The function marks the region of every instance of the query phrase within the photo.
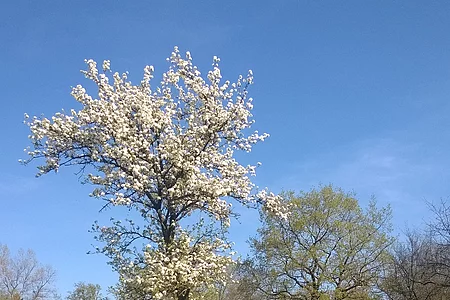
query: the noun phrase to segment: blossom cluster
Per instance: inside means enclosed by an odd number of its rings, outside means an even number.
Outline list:
[[[170,58],[171,67],[164,75],[160,86],[152,91],[149,80],[153,77],[153,66],[145,67],[143,81],[138,85],[133,85],[127,78],[127,74],[111,73],[109,60],[103,63],[104,73],[100,73],[94,60],[86,60],[88,70],[82,72],[98,86],[98,94],[93,98],[81,84],[73,88],[72,95],[84,107],[79,111],[71,110],[70,114],[56,113],[51,119],[34,117],[28,124],[32,133],[30,137],[35,149],[28,152],[31,158],[44,157],[47,163],[39,167],[40,175],[67,165],[92,165],[97,172],[88,175],[89,181],[99,187],[92,192],[94,196],[105,198],[115,205],[136,205],[136,199],[151,195],[157,200],[170,201],[172,206],[187,207],[191,210],[200,209],[207,211],[219,219],[227,219],[231,209],[223,197],[231,196],[243,202],[256,201],[251,193],[254,187],[249,177],[255,173],[255,166],[243,166],[234,159],[235,150],[250,151],[253,144],[266,138],[269,134],[260,134],[256,131],[247,135],[246,131],[253,123],[251,111],[252,99],[247,97],[247,87],[254,81],[251,70],[246,78],[240,76],[236,83],[222,82],[218,58],[214,58],[213,69],[207,73],[208,83],[193,64],[189,52],[183,59],[176,47]]]
[[[121,276],[120,280],[122,287],[122,291],[129,295],[133,293],[133,287],[138,287],[137,289],[141,295],[152,295],[153,299],[175,299],[183,294],[189,294],[189,299],[203,299],[202,291],[219,283],[224,282],[229,279],[228,267],[233,264],[232,253],[230,250],[230,245],[218,238],[200,239],[195,239],[186,232],[182,230],[175,240],[169,247],[148,245],[144,251],[143,258],[143,263],[144,267],[133,262],[127,265],[122,266],[120,272]]]
[[[35,117],[27,123],[31,130],[32,149],[27,151],[30,157],[27,162],[42,157],[46,162],[39,167],[39,176],[66,166],[77,166],[87,173],[86,180],[95,186],[91,196],[103,199],[111,206],[121,205],[137,210],[147,224],[142,231],[127,231],[122,225],[101,230],[107,254],[121,256],[127,244],[122,237],[127,237],[134,241],[138,236],[152,241],[152,248],[144,248],[142,257],[145,268],[135,266],[127,271],[122,268],[122,258],[112,262],[120,265],[124,281],[143,280],[155,299],[172,291],[180,292],[180,287],[191,289],[197,284],[207,282],[209,278],[220,278],[223,267],[230,263],[230,256],[219,256],[226,244],[222,239],[203,241],[193,244],[188,235],[179,228],[179,222],[198,210],[228,227],[232,211],[229,199],[233,198],[245,205],[264,203],[267,211],[284,216],[286,212],[279,197],[265,191],[257,193],[250,177],[255,175],[256,165],[243,166],[235,158],[235,152],[240,150],[250,152],[254,144],[267,138],[268,134],[249,131],[253,123],[251,111],[253,107],[252,98],[248,97],[248,86],[253,83],[253,75],[250,70],[246,77],[240,76],[236,82],[223,81],[219,65],[220,59],[214,56],[212,68],[204,78],[193,62],[189,51],[183,57],[176,47],[168,60],[170,64],[169,70],[163,73],[161,83],[154,88],[150,85],[154,70],[153,66],[145,66],[142,80],[136,85],[132,84],[126,73],[111,72],[111,61],[104,61],[100,71],[95,60],[86,60],[87,70],[82,73],[97,86],[97,91],[93,96],[81,85],[74,86],[71,94],[81,105],[82,109],[57,113],[51,118]],[[125,276],[140,269],[139,276]]]

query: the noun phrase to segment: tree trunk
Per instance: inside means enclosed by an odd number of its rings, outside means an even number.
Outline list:
[[[187,289],[183,291],[178,294],[178,300],[188,300],[189,298],[190,291],[191,290]]]

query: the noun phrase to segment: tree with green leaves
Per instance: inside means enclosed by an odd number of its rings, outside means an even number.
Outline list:
[[[354,195],[329,185],[296,195],[293,191],[283,193],[284,202],[291,208],[288,218],[281,218],[266,211],[261,214],[262,226],[258,231],[259,235],[250,241],[253,255],[248,261],[248,275],[263,299],[333,299],[337,300],[348,299],[378,299],[377,282],[389,257],[388,248],[394,240],[389,236],[390,230],[391,211],[389,207],[378,209],[372,200],[367,209],[362,209]]]
[[[79,282],[74,285],[74,290],[68,293],[70,294],[65,298],[68,300],[107,300],[108,298],[103,296],[101,292],[101,288],[100,285],[96,284],[80,282]]]

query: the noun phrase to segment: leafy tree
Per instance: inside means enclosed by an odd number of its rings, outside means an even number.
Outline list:
[[[103,296],[101,293],[101,289],[100,285],[96,284],[80,282],[75,284],[75,287],[73,291],[69,292],[69,295],[65,298],[68,300],[107,300],[108,298]]]
[[[25,251],[21,249],[16,256],[11,256],[9,249],[6,245],[0,245],[0,299],[5,300],[19,300],[24,299],[29,300],[50,299],[57,298],[56,291],[53,285],[55,278],[55,271],[49,266],[42,266],[37,260],[34,252],[30,250]]]
[[[391,212],[389,208],[377,209],[373,200],[366,210],[361,209],[353,195],[331,186],[324,186],[318,190],[314,189],[309,192],[296,195],[292,192],[287,192],[283,195],[290,212],[287,218],[281,218],[268,212],[262,212],[262,227],[258,230],[259,236],[251,240],[251,247],[254,254],[248,261],[248,274],[262,297],[273,299],[377,299],[377,282],[389,257],[388,248],[394,240],[389,236]]]
[[[91,195],[106,201],[105,206],[124,206],[140,214],[140,220],[116,221],[110,227],[94,226],[98,239],[106,245],[98,250],[109,256],[111,263],[120,275],[120,283],[115,294],[138,299],[185,299],[197,297],[195,292],[226,278],[225,266],[231,263],[230,246],[224,234],[232,214],[230,198],[249,206],[264,202],[267,210],[277,214],[285,214],[279,198],[265,190],[255,193],[250,177],[255,174],[255,166],[242,166],[234,157],[234,151],[241,150],[249,152],[254,144],[265,139],[268,134],[250,133],[249,129],[253,123],[251,112],[252,102],[247,89],[254,79],[250,70],[246,78],[240,76],[236,83],[223,82],[219,66],[219,59],[215,57],[212,70],[207,73],[207,81],[202,78],[189,53],[183,58],[176,47],[169,60],[171,67],[163,74],[160,86],[153,89],[150,84],[154,67],[145,67],[143,80],[137,86],[127,80],[127,74],[111,73],[109,60],[103,63],[104,72],[100,73],[94,60],[86,61],[88,68],[83,74],[99,88],[93,98],[80,84],[73,88],[72,95],[82,106],[81,110],[55,114],[51,119],[35,117],[29,124],[33,149],[29,150],[30,159],[43,158],[46,162],[39,167],[39,175],[58,170],[64,166],[77,166],[87,174],[86,181],[96,186]],[[193,220],[191,227],[181,227],[181,221],[193,216],[217,221],[216,225],[206,226]]]

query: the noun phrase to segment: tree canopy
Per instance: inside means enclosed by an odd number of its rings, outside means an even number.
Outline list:
[[[372,200],[366,210],[362,209],[354,195],[330,186],[325,186],[305,193],[284,192],[283,196],[290,212],[287,218],[281,218],[268,212],[261,213],[262,224],[257,237],[251,240],[253,255],[247,262],[247,276],[255,287],[255,293],[260,294],[262,298],[275,299],[369,299],[376,296],[378,281],[389,256],[388,248],[394,240],[389,236],[391,213],[389,207],[378,209]]]
[[[107,300],[108,298],[103,296],[101,292],[101,288],[100,285],[96,284],[80,282],[79,282],[74,285],[74,290],[68,293],[70,294],[65,298],[68,300]]]
[[[184,299],[192,298],[199,287],[212,284],[226,276],[225,267],[231,263],[230,245],[222,233],[229,226],[232,210],[230,198],[247,206],[263,202],[266,210],[279,215],[285,215],[280,198],[265,190],[256,191],[251,179],[255,174],[256,165],[242,165],[234,158],[237,150],[249,152],[254,144],[265,139],[269,135],[250,131],[252,120],[252,99],[248,97],[248,86],[253,83],[252,71],[245,77],[240,76],[236,82],[222,81],[218,58],[214,57],[212,70],[203,78],[188,51],[183,58],[176,47],[169,59],[170,67],[163,75],[160,85],[154,88],[150,85],[154,70],[152,66],[145,67],[142,81],[135,86],[130,82],[127,74],[111,73],[109,60],[103,62],[103,72],[99,71],[94,60],[86,60],[87,70],[82,73],[95,84],[98,90],[91,94],[80,84],[73,88],[72,95],[82,106],[81,110],[57,113],[51,119],[34,117],[29,124],[33,149],[29,149],[30,160],[41,158],[45,161],[39,168],[39,176],[66,166],[77,166],[86,176],[86,181],[96,186],[91,195],[106,201],[105,206],[124,206],[140,214],[140,220],[115,221],[112,226],[94,226],[98,240],[105,243],[99,250],[109,256],[114,267],[120,274],[120,287],[129,294],[139,285],[141,293],[137,297],[167,298]],[[188,228],[181,226],[181,221],[188,218],[195,212],[201,212],[202,216],[219,225],[203,226],[201,221]]]

